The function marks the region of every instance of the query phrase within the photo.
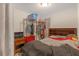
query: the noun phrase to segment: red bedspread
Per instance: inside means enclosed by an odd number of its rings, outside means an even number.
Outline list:
[[[35,36],[33,35],[28,36],[24,37],[24,41],[27,42],[29,42],[35,40]]]

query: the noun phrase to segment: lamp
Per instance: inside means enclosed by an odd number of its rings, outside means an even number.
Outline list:
[[[50,3],[41,3],[40,5],[43,7],[47,7],[51,5]]]

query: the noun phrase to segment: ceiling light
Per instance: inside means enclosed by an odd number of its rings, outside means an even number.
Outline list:
[[[52,4],[46,3],[41,3],[40,5],[43,7],[47,7],[51,5]]]

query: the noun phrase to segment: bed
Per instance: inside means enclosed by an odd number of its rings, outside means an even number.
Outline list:
[[[68,40],[63,40],[63,41],[53,40],[50,37],[46,38],[43,39],[43,40],[35,40],[25,44],[24,46],[22,47],[22,52],[23,54],[22,54],[23,56],[79,56],[79,49],[78,48],[76,48],[76,46],[73,44],[74,43]],[[74,29],[73,30],[72,29],[70,30],[70,29],[68,30],[68,29],[62,29],[62,31],[60,31],[60,29],[59,30],[58,29],[56,31],[54,31],[55,33],[54,33],[56,35],[56,33],[58,33],[57,36],[59,33],[57,31],[59,31],[60,33],[64,33],[64,35],[67,35],[67,34],[76,34],[76,30]],[[53,31],[53,29],[50,31],[50,29],[49,29],[49,36],[50,36],[50,32]],[[68,32],[70,32],[68,33]],[[53,33],[52,34],[53,35]],[[71,31],[72,30],[72,31]]]
[[[49,36],[54,35],[65,35],[72,34],[76,34],[77,36],[77,28],[49,28]]]

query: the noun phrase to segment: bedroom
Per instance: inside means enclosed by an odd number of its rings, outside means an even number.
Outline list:
[[[47,46],[48,50],[45,51],[45,49],[47,48],[41,48],[44,47],[43,44],[38,42],[40,40],[41,41],[45,44],[49,45],[50,46],[55,45],[59,45],[68,44],[72,46],[75,46],[72,44],[76,44],[76,42],[74,42],[77,34],[77,24],[78,26],[77,21],[77,4],[70,4],[66,3],[68,4],[61,3],[63,4],[58,3],[60,4],[48,4],[48,5],[47,7],[45,3],[44,5],[42,4],[33,4],[29,3],[31,4],[13,4],[14,8],[14,26],[15,38],[16,38],[15,41],[15,49],[14,51],[15,55],[20,54],[21,54],[21,53],[17,53],[18,51],[20,52],[21,46],[22,48],[23,44],[27,43],[29,43],[25,45],[27,46],[24,45],[25,46],[23,49],[25,53],[27,56],[30,55],[42,55],[44,53],[46,54],[47,52],[49,56],[52,53],[48,53],[51,52],[51,50],[49,52],[49,49]],[[31,26],[26,23],[30,23],[32,22],[33,25],[34,23],[34,30],[32,34],[30,33],[30,29],[27,28]],[[41,34],[41,33],[39,34],[40,31],[38,30],[40,29],[39,26],[41,26],[42,27],[45,22],[45,26],[47,26],[43,29],[45,29],[45,33]],[[32,15],[33,17],[33,14],[36,15],[37,22],[36,20],[32,21],[27,21],[29,20],[28,19],[30,20],[31,17]],[[68,52],[69,54],[68,50],[67,52],[65,52],[64,53],[64,49],[62,53],[58,52],[58,54],[55,55],[61,55],[63,54]],[[54,42],[51,42],[51,39],[47,38],[49,37],[55,39],[56,39],[56,41],[52,40]],[[19,39],[17,38],[16,37],[16,36],[21,37],[21,35],[23,36],[23,35],[25,36]],[[71,36],[73,36],[73,40],[69,40],[69,42],[67,39],[71,39]],[[62,51],[62,49],[63,49],[65,48],[60,48],[59,47],[59,51],[61,51]],[[32,44],[33,45],[35,44],[36,47],[32,47],[31,45]],[[40,53],[42,52],[39,52],[40,50],[43,51],[43,49],[44,49],[44,52]],[[35,50],[39,50],[36,54],[33,54],[37,51]],[[75,54],[77,53],[73,54],[75,53],[72,54],[76,55],[79,53]],[[26,41],[21,41],[24,39]],[[45,39],[49,39],[50,40],[45,40]],[[35,48],[34,50],[31,48]],[[56,51],[54,51],[55,53],[56,53]],[[16,46],[18,45],[19,47]],[[26,51],[31,51],[29,52]],[[30,15],[31,15],[30,17],[29,15]],[[36,40],[37,42],[35,42]],[[35,43],[33,43],[34,41]],[[67,53],[66,55],[68,55]],[[20,20],[17,20],[18,19]],[[32,29],[33,31],[33,28]],[[76,35],[73,35],[74,34]],[[43,37],[44,36],[46,37]],[[66,38],[66,41],[65,39]],[[30,43],[31,41],[31,44]],[[29,54],[26,54],[27,53]]]
[[[10,21],[9,19],[10,29],[9,27],[10,31],[9,33],[10,37],[9,36],[10,40],[9,39],[7,44],[6,42],[5,48],[6,47],[8,46],[9,48],[5,50],[7,51],[6,54],[17,56],[78,56],[79,54],[79,48],[78,33],[77,28],[78,30],[78,21],[79,23],[78,18],[78,4],[74,3],[54,3],[48,4],[50,3],[45,4],[41,3],[21,3],[17,4],[19,3],[16,3],[12,4],[7,4],[8,7],[9,5],[8,13],[9,11],[9,17]],[[4,41],[7,42],[7,41],[8,40]],[[10,51],[7,50],[9,49]]]

